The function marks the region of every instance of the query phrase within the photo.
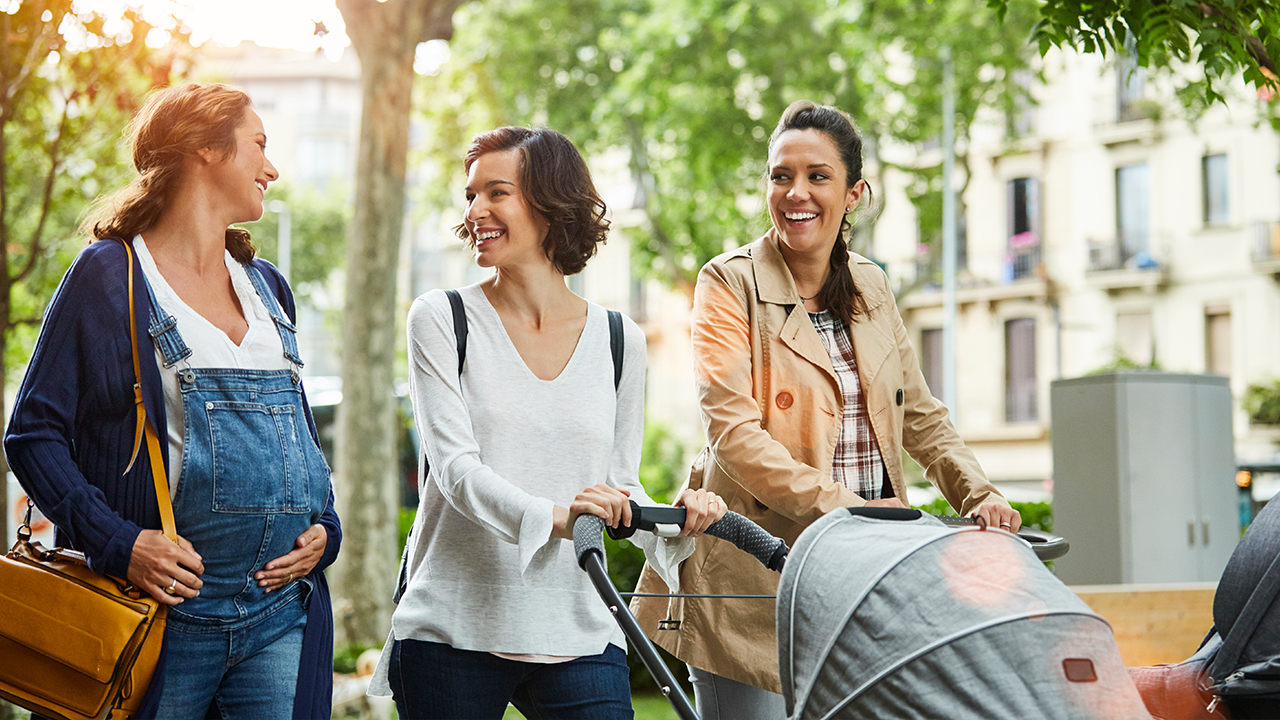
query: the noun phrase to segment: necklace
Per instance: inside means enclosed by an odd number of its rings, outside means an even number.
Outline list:
[[[819,292],[814,295],[809,297],[799,296],[802,302],[807,302],[817,297],[821,293],[820,289]]]

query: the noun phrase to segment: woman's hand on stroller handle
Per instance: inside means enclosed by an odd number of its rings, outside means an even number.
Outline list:
[[[626,527],[632,525],[632,508],[636,507],[636,503],[629,500],[630,491],[601,483],[585,489],[578,494],[567,509],[560,506],[555,507],[553,519],[552,536],[564,539],[576,539],[575,527],[577,519],[585,514],[600,518],[602,523],[611,528]]]
[[[706,533],[727,541],[754,556],[769,569],[781,571],[789,549],[783,540],[773,536],[748,518],[727,510],[721,519],[707,527]],[[610,530],[610,536],[617,540],[628,537],[638,529],[652,532],[657,524],[684,525],[686,509],[670,507],[649,507],[636,505],[632,500],[631,514],[632,522],[630,526]],[[580,515],[574,525],[575,554],[581,566],[584,562],[585,554],[595,550],[603,556],[603,542],[601,536],[603,522],[596,516]]]
[[[706,532],[710,525],[722,519],[727,511],[727,504],[718,495],[702,488],[696,490],[686,489],[675,502],[674,506],[687,508],[686,519],[683,524],[683,534],[688,537],[697,537]]]

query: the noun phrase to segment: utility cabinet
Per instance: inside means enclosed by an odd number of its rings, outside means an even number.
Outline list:
[[[1235,503],[1232,398],[1226,377],[1156,372],[1108,373],[1051,382],[1054,532],[1069,539],[1070,553],[1054,564],[1058,577],[1068,584],[1167,583],[1218,580],[1240,536]]]

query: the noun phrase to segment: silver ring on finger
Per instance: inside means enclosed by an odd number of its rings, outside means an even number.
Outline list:
[[[1000,525],[1001,528],[1011,528],[1011,524],[1008,522],[1001,522]]]

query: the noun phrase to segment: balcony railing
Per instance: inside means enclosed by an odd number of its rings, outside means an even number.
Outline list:
[[[1149,250],[1145,249],[1146,242],[1130,238],[1127,242],[1123,239],[1100,241],[1090,241],[1089,246],[1089,272],[1101,272],[1117,270],[1155,270],[1160,268],[1160,264]]]
[[[1032,232],[1024,232],[1013,236],[1009,240],[1005,266],[1005,279],[1010,282],[1037,277],[1039,268],[1042,262],[1042,250],[1039,236]]]
[[[1169,270],[1159,257],[1163,256],[1145,248],[1146,242],[1126,242],[1121,239],[1102,241],[1089,241],[1088,273],[1092,282],[1111,291],[1142,288],[1153,289],[1164,286],[1169,281]]]
[[[1254,225],[1253,259],[1255,263],[1266,263],[1280,261],[1280,221],[1256,221]]]

